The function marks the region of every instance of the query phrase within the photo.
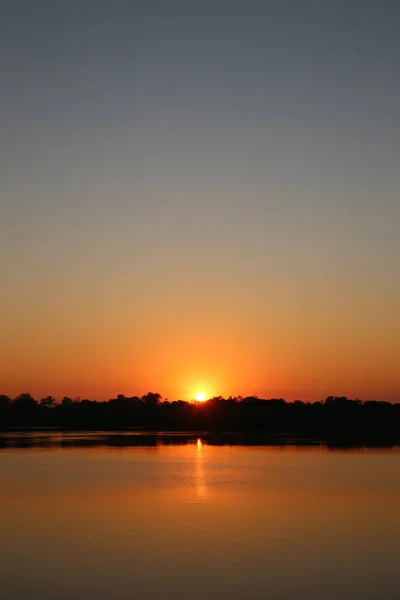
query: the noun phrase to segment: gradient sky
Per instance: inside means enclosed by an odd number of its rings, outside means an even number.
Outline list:
[[[400,234],[399,166],[400,146],[400,6],[396,0],[138,0],[3,0],[0,9],[0,269],[0,392],[12,395],[23,392],[107,399],[119,393],[130,395],[155,390],[170,398],[190,398],[200,389],[211,395],[255,394],[316,401],[330,395],[400,400]]]

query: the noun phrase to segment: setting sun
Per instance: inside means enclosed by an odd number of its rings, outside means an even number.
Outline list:
[[[203,402],[206,400],[206,394],[203,392],[197,392],[195,396],[196,401]]]

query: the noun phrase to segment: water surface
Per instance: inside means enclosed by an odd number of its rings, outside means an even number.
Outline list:
[[[400,457],[399,448],[383,449],[330,450],[322,445],[253,446],[211,445],[205,436],[114,434],[69,434],[41,432],[0,436],[0,597],[9,600],[43,600],[170,599],[195,600],[238,599],[381,600],[400,595]]]

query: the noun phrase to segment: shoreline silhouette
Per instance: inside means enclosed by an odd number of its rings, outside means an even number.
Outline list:
[[[147,431],[204,432],[229,434],[274,435],[314,439],[320,437],[324,439],[339,437],[343,440],[360,438],[378,439],[383,437],[395,443],[400,439],[400,403],[354,400],[343,397],[329,396],[322,402],[309,403],[300,401],[288,402],[281,398],[263,399],[252,396],[244,397],[216,397],[203,402],[171,401],[163,400],[160,394],[150,392],[141,397],[127,397],[121,394],[107,401],[92,401],[85,399],[73,399],[65,397],[58,403],[51,395],[38,400],[26,392],[12,399],[0,394],[0,430],[54,428],[62,430],[78,430],[82,431],[132,429]]]

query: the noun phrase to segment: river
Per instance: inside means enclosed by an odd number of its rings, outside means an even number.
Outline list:
[[[6,600],[163,600],[171,599],[194,600],[383,600],[400,596],[400,448],[330,449],[321,443],[274,445],[213,444],[206,435],[178,435],[33,432],[0,435],[0,598]]]

